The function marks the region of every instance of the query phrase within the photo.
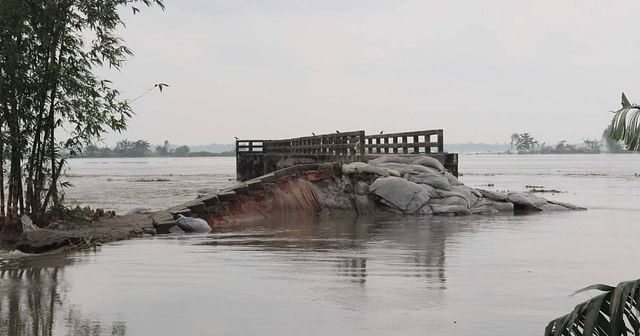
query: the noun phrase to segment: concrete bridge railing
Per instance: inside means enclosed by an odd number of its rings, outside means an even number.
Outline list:
[[[318,135],[287,139],[273,140],[236,140],[236,165],[237,179],[242,182],[283,168],[282,163],[297,164],[327,162],[348,163],[367,160],[382,155],[429,155],[441,161],[453,174],[457,176],[457,154],[444,152],[443,129],[371,135],[366,135],[363,130]]]

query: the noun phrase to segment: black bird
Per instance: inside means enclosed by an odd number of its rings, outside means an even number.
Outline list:
[[[239,138],[234,136],[235,141],[236,140],[239,140]]]
[[[316,135],[313,131],[312,134],[314,137]]]
[[[336,130],[336,133],[339,134],[340,134],[340,131]]]
[[[380,131],[379,135],[380,133],[380,135],[383,134],[383,131]]]

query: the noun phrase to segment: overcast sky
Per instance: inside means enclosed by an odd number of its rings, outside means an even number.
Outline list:
[[[127,98],[137,96],[158,81],[172,85],[161,94],[153,93],[133,103],[137,115],[130,121],[127,134],[107,136],[108,145],[124,137],[160,143],[165,139],[177,144],[231,143],[234,137],[272,139],[307,135],[338,130],[397,131],[444,128],[446,142],[508,142],[511,133],[527,131],[540,140],[551,144],[563,139],[578,143],[586,137],[599,137],[611,118],[609,111],[618,108],[621,90],[633,101],[640,102],[640,58],[639,1],[496,1],[441,1],[255,0],[166,0],[167,10],[147,9],[134,16],[127,11],[124,38],[136,54],[119,74],[109,74]]]

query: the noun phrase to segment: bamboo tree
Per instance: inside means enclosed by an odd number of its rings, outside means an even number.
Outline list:
[[[121,131],[126,129],[126,121],[133,113],[127,101],[121,99],[119,91],[111,87],[111,82],[100,78],[95,73],[95,69],[101,67],[120,69],[124,60],[132,53],[115,34],[117,27],[124,26],[119,9],[124,6],[130,6],[135,14],[139,11],[136,4],[148,6],[157,5],[164,9],[163,0],[120,0],[106,1],[84,0],[1,0],[0,5],[0,125],[3,136],[0,140],[0,216],[3,212],[12,219],[24,213],[30,214],[36,223],[43,224],[46,212],[55,217],[61,215],[62,204],[59,195],[62,190],[61,176],[65,162],[59,155],[61,149],[74,153],[82,146],[97,140],[107,131]],[[5,199],[2,171],[5,167],[8,174],[8,189]],[[62,140],[56,130],[64,126],[69,135]],[[96,36],[87,44],[86,36]]]

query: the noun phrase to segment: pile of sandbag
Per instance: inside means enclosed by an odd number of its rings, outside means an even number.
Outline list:
[[[371,160],[367,163],[359,162],[343,165],[342,170],[345,175],[362,174],[369,174],[374,177],[373,181],[368,187],[368,192],[376,197],[377,201],[389,209],[399,213],[410,215],[458,215],[487,214],[499,212],[530,211],[539,211],[555,209],[583,209],[565,203],[549,201],[530,193],[505,193],[471,188],[458,181],[456,177],[449,173],[437,159],[427,156],[404,157],[387,155]]]

